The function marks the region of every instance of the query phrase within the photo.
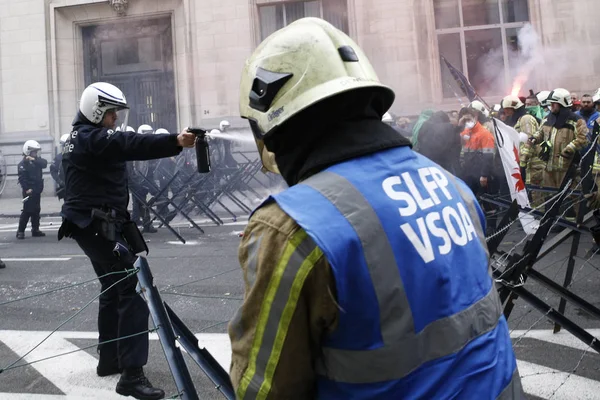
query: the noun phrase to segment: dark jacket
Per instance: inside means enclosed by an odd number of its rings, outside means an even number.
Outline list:
[[[165,135],[143,135],[127,132],[116,132],[91,123],[79,113],[73,124],[73,131],[64,147],[63,158],[63,165],[65,176],[65,202],[62,208],[62,217],[84,229],[91,223],[91,211],[94,207],[114,210],[122,217],[129,218],[127,211],[129,197],[126,161],[153,159],[172,156],[180,153],[182,149],[177,143],[177,134]]]
[[[50,167],[50,173],[55,182],[56,186],[56,193],[59,199],[64,198],[64,171],[62,167],[62,153],[58,153],[55,157]]]
[[[438,164],[451,173],[455,175],[459,174],[460,164],[460,155],[462,146],[460,133],[461,129],[451,124],[446,114],[442,112],[441,114],[435,113],[428,121],[424,122],[420,130],[418,141],[420,153]]]
[[[26,191],[30,189],[33,190],[33,194],[42,194],[44,187],[43,174],[43,170],[47,167],[48,163],[45,159],[38,157],[32,161],[25,158],[18,164],[18,181],[22,189],[23,196],[26,196]]]

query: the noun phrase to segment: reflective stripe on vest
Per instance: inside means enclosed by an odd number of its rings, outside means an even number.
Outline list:
[[[298,300],[305,281],[315,263],[323,254],[312,239],[301,229],[289,240],[270,281],[262,304],[254,340],[250,354],[248,366],[241,381],[236,394],[239,399],[265,399],[270,391],[275,370],[278,363],[292,317],[295,311]]]
[[[387,267],[396,263],[390,244],[374,210],[357,189],[343,177],[331,172],[323,172],[302,183],[312,187],[328,199],[346,217],[360,239],[379,305],[382,337],[385,345],[379,349],[358,351],[323,347],[323,358],[315,365],[318,373],[336,381],[359,384],[401,379],[425,363],[457,352],[473,339],[495,328],[503,312],[494,284],[486,296],[468,308],[454,315],[435,321],[416,334],[409,304],[397,269]],[[473,220],[478,238],[486,250],[485,239],[473,201],[457,183],[457,187],[467,205]],[[470,324],[477,319],[478,325]],[[358,208],[362,213],[353,213]],[[453,176],[448,174],[452,181]]]

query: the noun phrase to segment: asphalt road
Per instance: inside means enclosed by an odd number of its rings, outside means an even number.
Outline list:
[[[45,218],[42,224],[49,236],[42,238],[31,238],[28,231],[26,240],[17,241],[15,237],[17,219],[0,219],[0,256],[9,266],[0,272],[0,369],[10,364],[30,350],[60,324],[76,313],[80,313],[24,359],[29,362],[90,346],[92,348],[0,373],[0,399],[120,399],[113,391],[118,377],[99,378],[95,376],[95,355],[97,299],[85,310],[81,309],[100,292],[90,264],[73,241],[67,239],[57,243],[58,218]],[[244,222],[219,227],[202,225],[207,233],[201,234],[182,223],[177,229],[188,242],[183,246],[166,228],[147,236],[150,253],[148,259],[157,285],[166,301],[223,366],[228,367],[230,358],[226,327],[243,298],[242,276],[237,261],[238,232],[244,230]],[[546,317],[519,299],[509,320],[525,389],[533,398],[572,399],[600,399],[600,356],[564,330],[558,334],[552,334],[553,326]],[[585,254],[591,247],[591,239],[584,237],[575,261],[573,291],[596,306],[600,306],[600,256],[586,260]],[[168,395],[176,395],[177,391],[158,340],[152,340],[147,375],[154,384],[164,388]],[[562,283],[565,273],[570,240],[536,265],[536,269]],[[210,382],[193,362],[188,362],[200,399],[221,398]],[[600,337],[600,321],[569,305],[566,315],[595,335]],[[553,306],[558,307],[558,298],[529,280],[524,285]],[[76,287],[8,304],[2,304],[9,300],[41,293],[83,281],[89,281]],[[521,236],[517,231],[506,239],[503,248],[511,249]]]

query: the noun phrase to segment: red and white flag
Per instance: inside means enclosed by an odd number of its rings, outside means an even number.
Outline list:
[[[520,146],[520,135],[515,129],[494,118],[497,131],[495,135],[496,141],[496,145],[499,151],[512,200],[516,200],[519,206],[530,208],[530,205],[524,180],[521,175],[519,150]],[[525,232],[529,235],[533,235],[539,226],[539,222],[530,214],[519,212],[519,218]]]

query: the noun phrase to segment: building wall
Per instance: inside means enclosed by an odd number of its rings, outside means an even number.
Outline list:
[[[69,131],[79,97],[84,87],[81,27],[90,24],[149,18],[160,15],[171,15],[173,30],[177,106],[179,128],[197,124],[214,128],[222,118],[227,118],[236,126],[244,123],[238,116],[240,72],[245,59],[258,44],[260,29],[257,16],[257,6],[274,0],[130,0],[127,15],[120,18],[105,0],[0,0],[0,142],[21,141],[25,138],[50,138],[57,142],[61,134]],[[348,0],[350,34],[368,54],[381,80],[393,88],[397,95],[392,111],[401,114],[416,114],[423,108],[431,106],[444,109],[457,108],[455,99],[442,100],[439,61],[432,0]],[[596,0],[530,0],[530,16],[546,47],[545,55],[551,62],[536,71],[534,81],[539,89],[560,86],[580,91],[591,90],[600,84],[600,44],[594,40],[596,16],[600,14],[600,3]]]
[[[44,0],[16,1],[0,0],[0,89],[0,131],[5,135],[18,134],[26,132],[35,136],[47,135],[50,129],[49,122],[48,82],[47,78],[45,4]]]

